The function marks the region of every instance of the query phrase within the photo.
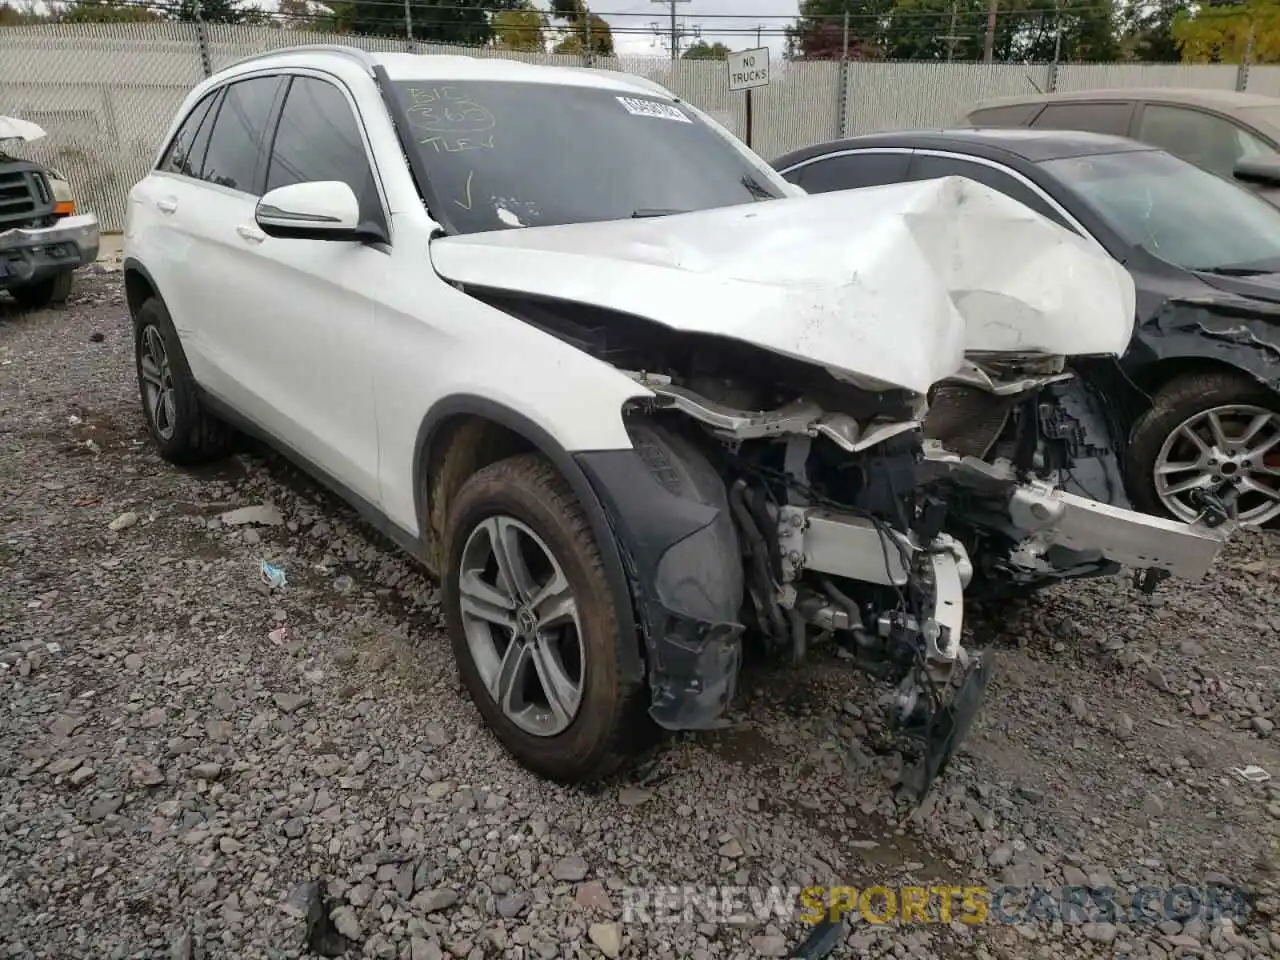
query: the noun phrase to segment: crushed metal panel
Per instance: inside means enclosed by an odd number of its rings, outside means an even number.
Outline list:
[[[1132,280],[1116,262],[1080,238],[994,190],[964,178],[952,177],[811,196],[798,196],[662,217],[501,230],[433,239],[429,252],[436,272],[454,282],[574,302],[635,315],[678,331],[731,338],[842,373],[922,393],[961,367],[966,351],[1122,355],[1132,334],[1135,296]]]

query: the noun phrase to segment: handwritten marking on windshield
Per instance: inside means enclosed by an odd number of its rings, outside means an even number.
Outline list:
[[[410,88],[408,92],[409,104],[406,110],[411,126],[428,135],[419,139],[421,145],[432,145],[437,151],[454,152],[463,150],[492,148],[494,144],[492,131],[496,126],[496,119],[488,109],[468,96],[465,91],[453,86],[426,88]]]
[[[474,171],[469,171],[466,183],[466,203],[464,204],[460,201],[455,199],[454,202],[463,209],[470,211],[473,203],[471,190]]]

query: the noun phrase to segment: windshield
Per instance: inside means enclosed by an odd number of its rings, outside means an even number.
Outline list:
[[[1128,243],[1174,265],[1189,269],[1251,273],[1280,272],[1280,211],[1244,188],[1161,151],[1135,151],[1045,161],[1040,165],[1080,197]]]
[[[783,197],[783,193],[743,153],[689,110],[662,98],[585,86],[494,81],[411,81],[394,83],[395,94],[409,119],[409,135],[442,210],[437,211],[457,233],[664,215]]]

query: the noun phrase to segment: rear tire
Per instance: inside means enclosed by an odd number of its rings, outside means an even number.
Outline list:
[[[180,465],[194,465],[216,461],[229,455],[234,442],[234,432],[231,427],[204,409],[200,401],[198,388],[192,376],[176,330],[163,302],[153,296],[140,307],[134,319],[135,361],[142,406],[149,433],[161,456],[169,462]]]
[[[591,782],[609,776],[651,739],[655,728],[646,711],[647,685],[623,679],[619,657],[620,644],[637,642],[631,637],[619,637],[618,615],[600,553],[585,512],[562,477],[541,457],[526,453],[485,467],[466,480],[450,505],[446,536],[448,558],[444,585],[447,623],[460,676],[478,710],[501,742],[521,765],[543,777],[565,783]],[[572,617],[550,616],[552,605],[531,602],[558,574],[572,603]],[[521,589],[507,589],[497,561],[500,548]],[[504,603],[478,602],[478,597],[501,597]],[[548,683],[559,691],[553,709]],[[566,693],[576,683],[577,698]],[[498,627],[491,617],[508,622]]]
[[[68,298],[73,284],[73,271],[67,271],[49,279],[11,289],[10,292],[23,310],[39,310],[55,304],[63,304]]]

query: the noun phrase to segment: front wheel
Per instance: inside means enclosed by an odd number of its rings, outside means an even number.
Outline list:
[[[1194,501],[1198,490],[1222,496],[1234,493],[1238,521],[1251,526],[1273,525],[1280,517],[1280,401],[1275,394],[1240,374],[1216,372],[1183,374],[1158,391],[1151,406],[1134,427],[1128,460],[1132,498],[1137,507],[1147,513],[1170,515],[1187,523],[1201,513]]]
[[[519,455],[488,466],[467,479],[450,506],[447,539],[449,547],[445,589],[446,615],[454,654],[462,680],[479,711],[508,751],[527,769],[559,782],[585,782],[607,776],[623,763],[653,726],[644,709],[644,684],[623,681],[619,660],[619,644],[635,640],[618,636],[618,618],[600,554],[585,513],[561,476],[537,455]]]

